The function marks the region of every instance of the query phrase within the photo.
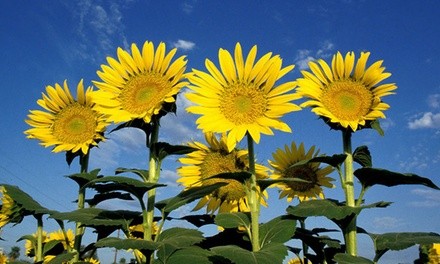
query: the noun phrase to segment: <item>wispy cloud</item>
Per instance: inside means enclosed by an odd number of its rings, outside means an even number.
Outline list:
[[[181,5],[182,11],[187,14],[191,14],[193,12],[195,4],[198,1],[196,0],[192,0],[188,1],[184,1]]]
[[[308,63],[317,59],[325,59],[330,57],[335,46],[332,42],[328,40],[324,42],[318,50],[314,51],[307,49],[301,49],[297,51],[297,54],[295,59],[294,60],[295,63],[301,71],[308,68]]]
[[[436,108],[440,108],[440,94],[433,94],[428,96],[428,100],[427,100],[429,107],[436,109]]]
[[[431,112],[424,112],[422,116],[409,121],[408,124],[409,129],[413,129],[432,128],[440,128],[440,113],[435,114]]]
[[[184,40],[179,39],[178,41],[172,43],[173,47],[187,51],[194,49],[195,45],[195,43],[190,41]]]
[[[437,191],[439,190],[423,189],[418,188],[412,190],[411,193],[421,198],[421,200],[410,202],[410,205],[416,207],[440,207],[440,193]]]
[[[399,227],[401,227],[405,225],[405,223],[401,220],[397,218],[388,216],[384,216],[382,217],[375,217],[373,220],[373,226],[379,230],[393,230]]]

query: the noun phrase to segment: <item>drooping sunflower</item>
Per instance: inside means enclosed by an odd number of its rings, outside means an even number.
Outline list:
[[[117,54],[118,60],[111,57],[107,57],[108,65],[101,65],[101,71],[97,71],[98,76],[102,79],[102,82],[95,81],[93,82],[99,89],[96,93],[96,101],[99,106],[100,111],[108,116],[110,121],[117,123],[130,121],[136,119],[142,119],[147,123],[151,122],[151,117],[158,114],[162,108],[164,103],[171,103],[175,102],[176,94],[187,84],[184,80],[187,60],[184,55],[171,62],[177,50],[176,47],[167,53],[165,44],[162,41],[155,50],[152,42],[146,41],[143,46],[141,52],[135,44],[131,44],[131,55],[126,51],[121,48],[117,48]]]
[[[82,79],[77,86],[77,99],[75,100],[70,91],[66,80],[62,86],[57,83],[53,86],[47,86],[46,91],[47,95],[43,93],[41,98],[36,103],[47,111],[35,110],[31,110],[26,121],[32,128],[25,131],[27,138],[40,140],[42,146],[47,147],[54,146],[53,152],[69,151],[73,153],[80,151],[84,154],[87,154],[90,148],[96,145],[104,139],[104,132],[108,124],[103,115],[97,112],[95,107],[91,85],[85,91]]]
[[[379,84],[384,80],[391,76],[382,65],[382,60],[377,61],[367,68],[366,67],[367,61],[370,55],[370,52],[361,52],[360,56],[355,65],[355,56],[353,52],[348,52],[344,59],[340,51],[333,56],[331,67],[323,60],[321,59],[316,62],[310,62],[309,66],[312,72],[302,71],[303,78],[297,79],[298,87],[297,91],[301,96],[311,99],[300,105],[303,107],[312,107],[313,112],[324,119],[332,128],[341,129],[350,129],[353,131],[369,126],[371,122],[380,118],[385,118],[383,111],[387,110],[390,106],[382,101],[382,97],[392,94],[397,87],[394,83]]]
[[[294,165],[300,162],[319,156],[319,150],[315,150],[315,146],[312,146],[306,153],[303,142],[298,147],[293,141],[291,146],[285,145],[284,150],[279,148],[272,154],[274,160],[269,160],[269,164],[274,168],[274,172],[271,177],[273,179],[298,179],[308,181],[306,182],[293,181],[291,182],[282,182],[275,185],[280,189],[280,199],[287,196],[287,201],[291,202],[293,198],[297,197],[301,201],[320,198],[324,198],[322,186],[332,188],[334,184],[330,183],[335,179],[326,176],[333,172],[331,165],[320,169],[320,162],[312,162],[299,165]]]
[[[177,171],[180,177],[177,181],[187,188],[212,185],[218,182],[223,182],[228,184],[221,187],[209,195],[202,198],[193,210],[198,210],[207,205],[207,212],[214,213],[217,209],[221,212],[235,212],[239,211],[243,212],[250,211],[245,188],[240,181],[232,179],[207,179],[213,176],[222,173],[229,173],[245,171],[249,170],[248,154],[247,150],[234,149],[229,152],[226,143],[226,134],[223,133],[219,141],[213,133],[206,133],[205,136],[208,145],[198,142],[192,142],[188,145],[198,150],[188,154],[178,160],[185,166],[179,167]],[[268,168],[260,164],[256,164],[256,176],[260,179],[267,178],[267,174]],[[260,200],[262,205],[267,206],[265,199],[267,195],[266,191],[258,194],[262,196]]]
[[[191,113],[201,115],[197,120],[198,128],[206,132],[222,133],[228,131],[227,143],[228,149],[232,150],[236,143],[240,141],[248,132],[255,142],[259,144],[260,134],[273,135],[272,128],[286,132],[291,132],[290,128],[286,123],[282,122],[280,118],[287,113],[300,110],[300,107],[290,102],[300,98],[299,94],[290,93],[295,87],[295,82],[285,82],[275,87],[275,83],[292,70],[294,65],[282,68],[282,59],[277,55],[273,57],[271,52],[266,54],[255,62],[258,47],[253,45],[245,61],[243,57],[241,45],[237,43],[235,47],[234,57],[225,49],[219,49],[219,59],[220,69],[216,67],[214,63],[207,59],[205,63],[208,72],[194,70],[188,78],[190,82],[189,88],[194,92],[186,94],[187,98],[196,105],[188,107],[187,111]]]
[[[0,192],[2,195],[1,200],[2,204],[0,206],[0,228],[8,224],[12,214],[13,214],[14,201],[7,193],[4,187],[0,185]]]

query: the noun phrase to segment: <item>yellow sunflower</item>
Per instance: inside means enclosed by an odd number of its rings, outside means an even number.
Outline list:
[[[431,245],[430,246],[428,254],[429,264],[440,263],[440,243],[435,243]]]
[[[9,262],[9,261],[8,257],[4,254],[2,253],[4,252],[0,252],[0,264],[5,264]]]
[[[355,56],[353,52],[348,52],[344,59],[339,51],[332,59],[331,67],[324,61],[310,62],[309,66],[312,72],[302,71],[303,78],[297,79],[298,87],[297,91],[301,96],[311,99],[300,105],[303,107],[312,107],[312,111],[321,117],[334,128],[341,129],[350,129],[354,131],[369,125],[370,122],[379,118],[385,118],[383,111],[388,109],[391,106],[381,101],[382,97],[392,94],[397,87],[394,83],[380,84],[383,80],[387,79],[391,74],[385,71],[385,67],[382,66],[382,60],[376,62],[367,68],[366,67],[367,62],[370,52],[361,52],[360,56],[355,65]]]
[[[206,133],[205,136],[208,146],[198,142],[189,143],[189,145],[197,150],[178,160],[185,166],[179,167],[177,171],[180,177],[177,181],[187,188],[213,184],[221,181],[228,184],[217,189],[217,190],[201,199],[193,210],[198,210],[206,205],[208,214],[210,212],[214,213],[218,208],[220,212],[225,212],[250,211],[245,188],[241,182],[233,179],[206,179],[221,173],[246,171],[249,169],[248,164],[248,154],[247,150],[234,149],[229,152],[226,145],[226,134],[223,134],[219,141],[213,133]],[[256,164],[256,174],[257,178],[266,178],[267,174],[268,168],[260,164]],[[262,196],[261,205],[268,206]],[[263,191],[260,195],[267,197],[267,193]]]
[[[135,119],[142,119],[148,124],[151,120],[151,116],[159,114],[164,103],[174,103],[176,95],[187,82],[181,81],[185,78],[186,62],[185,56],[181,56],[171,63],[171,61],[177,50],[176,48],[167,53],[165,44],[161,42],[155,51],[152,42],[146,41],[143,46],[141,52],[135,44],[131,44],[131,55],[119,47],[117,50],[118,61],[111,57],[107,57],[108,65],[101,65],[101,71],[97,71],[98,76],[102,79],[102,83],[97,81],[93,82],[99,89],[96,93],[97,103],[101,112],[109,116],[109,120],[117,123],[122,122],[126,122]]]
[[[8,195],[4,187],[0,185],[0,192],[2,195],[1,199],[0,214],[0,228],[1,228],[7,224],[8,224],[12,216],[15,203],[13,199]]]
[[[332,188],[334,184],[330,183],[335,179],[326,176],[334,171],[330,165],[320,169],[320,163],[314,162],[295,166],[291,166],[301,161],[308,160],[319,155],[319,150],[315,150],[315,146],[312,146],[306,153],[302,142],[298,147],[293,141],[291,146],[285,145],[284,150],[278,148],[275,153],[272,154],[273,160],[269,160],[269,164],[275,169],[271,179],[300,179],[308,182],[284,182],[276,184],[277,187],[281,189],[280,195],[280,199],[287,196],[287,201],[291,202],[293,198],[297,197],[300,201],[320,198],[324,198],[322,186]]]
[[[36,246],[35,244],[37,240],[37,235],[35,232],[32,236],[36,239],[34,239],[35,243],[32,241],[28,239],[26,239],[25,246],[25,252],[26,256],[31,257],[35,257],[35,250]],[[42,238],[42,242],[43,244],[47,242],[48,242],[48,235],[46,231],[43,231]]]
[[[234,58],[227,50],[219,49],[219,57],[220,71],[208,58],[205,63],[208,72],[194,70],[188,78],[191,84],[189,88],[194,92],[186,94],[187,98],[196,105],[188,107],[187,111],[191,113],[201,115],[197,120],[198,127],[205,132],[223,133],[229,131],[227,139],[228,150],[232,150],[237,142],[241,141],[245,134],[249,133],[255,142],[259,144],[260,134],[273,135],[272,128],[286,132],[291,132],[290,127],[279,119],[287,113],[300,110],[300,107],[290,102],[300,98],[299,94],[290,93],[295,87],[295,82],[286,82],[275,87],[275,83],[293,69],[294,65],[282,68],[282,60],[278,55],[273,57],[271,53],[267,53],[254,64],[257,52],[257,46],[253,46],[245,61],[242,52],[241,46],[238,42],[235,47]]]
[[[103,135],[107,125],[103,115],[96,112],[92,94],[92,87],[90,86],[84,91],[83,81],[81,80],[77,86],[77,99],[75,100],[72,96],[66,81],[64,81],[63,87],[58,83],[53,86],[47,86],[46,91],[47,95],[43,93],[43,98],[38,100],[36,103],[47,111],[35,110],[31,110],[26,121],[32,128],[25,131],[27,138],[40,140],[44,147],[54,146],[53,152],[70,151],[74,153],[81,150],[83,154],[87,154],[89,149],[105,139]]]
[[[52,240],[60,241],[62,244],[65,250],[69,249],[67,248],[66,239],[64,234],[62,230],[60,228],[60,230],[53,232],[49,233],[48,236],[47,241],[54,241]],[[70,229],[69,228],[66,232],[67,239],[70,248],[73,248],[74,244],[75,237],[74,232]]]

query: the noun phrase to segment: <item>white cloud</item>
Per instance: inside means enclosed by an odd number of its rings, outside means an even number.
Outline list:
[[[411,129],[430,128],[440,128],[440,113],[435,114],[431,112],[425,112],[422,117],[413,120],[408,122],[408,127]]]
[[[187,14],[191,14],[193,12],[194,8],[194,7],[193,3],[191,3],[187,1],[186,1],[184,2],[183,2],[181,6],[184,13],[185,12]]]
[[[411,206],[418,207],[439,207],[440,205],[440,194],[437,189],[436,191],[429,189],[423,189],[417,188],[419,189],[412,189],[411,193],[418,196],[422,198],[422,200],[418,201],[414,201],[410,203]]]
[[[191,50],[195,47],[195,43],[193,42],[179,39],[178,41],[173,43],[173,45],[175,48],[182,49],[186,51]]]
[[[334,48],[334,44],[333,43],[329,41],[325,41],[321,46],[315,53],[311,50],[305,49],[301,49],[297,51],[297,54],[295,60],[294,58],[295,63],[300,70],[308,69],[308,63],[317,59],[325,59],[331,56],[331,52]]]
[[[428,104],[431,108],[435,108],[435,109],[440,107],[440,94],[431,94],[433,95],[429,95],[428,100]]]
[[[390,230],[391,229],[395,229],[396,227],[400,227],[404,225],[404,222],[399,219],[394,217],[385,216],[383,217],[375,217],[373,220],[373,225],[375,228],[383,230],[384,229]]]

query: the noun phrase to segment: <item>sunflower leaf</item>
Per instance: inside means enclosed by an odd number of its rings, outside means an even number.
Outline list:
[[[235,180],[240,182],[243,183],[247,180],[251,178],[252,174],[246,171],[240,171],[238,172],[229,172],[217,174],[213,176],[204,179],[202,180],[219,179]]]
[[[215,256],[212,252],[203,249],[199,247],[191,246],[191,247],[179,249],[173,252],[171,255],[167,256],[167,259],[161,261],[157,261],[157,263],[170,264],[195,264],[193,263],[202,264],[209,264],[214,263],[210,260]]]
[[[179,145],[172,145],[168,143],[164,142],[156,142],[158,143],[153,143],[151,147],[152,151],[156,157],[160,160],[162,160],[166,157],[170,155],[182,155],[190,153],[198,149],[196,149],[189,146]]]
[[[91,181],[99,178],[98,174],[100,170],[101,169],[96,169],[89,172],[81,173],[76,173],[71,175],[65,176],[75,181],[80,187],[81,188],[85,185]]]
[[[59,264],[66,263],[72,259],[75,255],[77,253],[73,253],[74,252],[70,253],[66,253],[58,255],[54,258],[49,261],[48,264]]]
[[[266,223],[260,225],[260,244],[263,248],[267,244],[275,242],[276,243],[284,243],[291,239],[295,232],[296,226],[296,219],[286,216],[280,216],[273,219]]]
[[[343,253],[337,253],[333,259],[336,263],[343,264],[350,264],[354,263],[361,264],[373,264],[374,262],[370,260],[360,256],[353,256],[349,254]]]
[[[325,163],[332,166],[333,167],[339,167],[344,162],[346,158],[346,154],[335,154],[331,156],[319,156],[309,159],[305,159],[291,165],[289,168],[305,165],[305,164],[314,162]]]
[[[5,189],[6,193],[14,202],[19,208],[19,213],[21,217],[16,216],[15,218],[18,220],[25,216],[37,214],[39,215],[48,214],[54,213],[55,211],[47,209],[41,205],[30,196],[24,192],[16,186],[5,184],[1,184]]]
[[[160,201],[155,204],[156,208],[165,212],[168,213],[182,206],[192,202],[197,199],[199,199],[205,196],[210,194],[214,191],[223,186],[227,185],[228,183],[220,182],[214,184],[205,186],[201,186],[190,188],[179,193],[177,196]]]
[[[109,238],[104,238],[100,240],[95,243],[95,246],[99,248],[106,247],[114,248],[120,250],[131,250],[129,249],[147,250],[152,251],[157,249],[158,248],[160,244],[156,242],[138,239],[122,239],[114,237],[107,237]]]
[[[139,212],[121,210],[113,211],[96,208],[84,208],[69,212],[61,212],[52,214],[51,217],[57,220],[65,220],[73,222],[79,222],[86,226],[108,226],[123,227],[130,223],[134,219],[142,214]]]
[[[256,252],[249,251],[234,245],[220,246],[211,248],[211,251],[218,255],[228,259],[234,263],[259,264],[263,264],[282,263],[282,262],[287,254],[287,247],[280,243],[269,243]]]
[[[84,200],[91,206],[89,207],[93,207],[102,202],[107,200],[114,199],[129,200],[133,200],[133,199],[129,193],[113,192],[107,192],[105,193],[99,193],[95,195],[94,196],[93,198]]]
[[[245,227],[246,229],[250,228],[250,222],[251,222],[250,218],[250,214],[241,212],[233,212],[231,213],[219,213],[215,218],[215,222],[216,224],[225,228],[232,228]]]
[[[430,179],[419,176],[415,174],[404,174],[391,171],[383,169],[373,168],[358,168],[354,173],[354,174],[362,184],[365,187],[370,187],[374,185],[383,185],[389,187],[400,185],[424,185],[433,189],[440,190],[440,188],[433,183]]]
[[[310,183],[310,181],[298,178],[284,178],[282,179],[265,179],[257,180],[257,182],[258,186],[262,189],[260,190],[263,191],[273,184],[282,183],[287,183],[285,184],[297,182],[302,183]]]
[[[359,146],[361,147],[357,147],[353,153],[353,160],[358,163],[363,167],[372,167],[372,158],[367,146]]]
[[[119,174],[128,172],[133,173],[138,176],[143,180],[144,180],[148,179],[149,175],[149,171],[148,170],[144,170],[131,168],[124,168],[120,167],[115,170],[115,174],[117,175]]]

